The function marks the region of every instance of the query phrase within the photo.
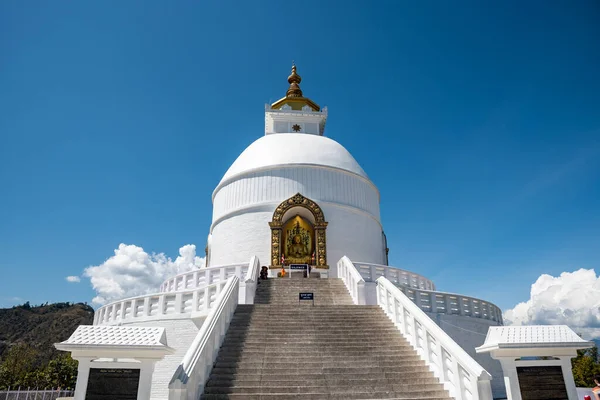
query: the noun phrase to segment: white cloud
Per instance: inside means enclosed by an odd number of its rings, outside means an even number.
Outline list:
[[[580,269],[573,272],[563,272],[557,278],[547,274],[542,274],[531,287],[530,300],[518,304],[512,309],[507,310],[504,314],[505,324],[510,325],[550,324],[564,324],[568,325],[577,332],[588,338],[595,338],[600,337],[600,278],[593,269]]]
[[[91,278],[91,284],[98,294],[92,301],[97,304],[104,304],[111,301],[158,291],[160,284],[166,279],[177,274],[199,268],[204,267],[205,262],[204,258],[196,256],[196,246],[191,244],[185,245],[179,249],[179,256],[174,261],[163,253],[153,254],[146,253],[143,248],[133,245],[120,244],[118,248],[114,250],[114,255],[98,266],[91,266],[85,269],[84,276]]]
[[[67,282],[72,283],[79,283],[81,280],[79,276],[68,276],[65,278]]]

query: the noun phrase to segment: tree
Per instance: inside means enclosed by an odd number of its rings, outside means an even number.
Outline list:
[[[577,351],[577,357],[572,360],[572,371],[576,386],[581,387],[594,387],[595,385],[593,379],[594,375],[600,373],[600,364],[598,354],[598,347],[594,347],[590,349],[580,350]]]
[[[27,386],[32,377],[32,374],[36,369],[38,351],[34,348],[24,343],[18,343],[9,348],[4,357],[4,359],[0,365],[0,386],[4,387],[13,386]]]
[[[45,374],[48,381],[48,386],[54,387],[71,388],[75,387],[78,369],[78,362],[71,358],[70,354],[62,353],[49,362],[45,370]]]

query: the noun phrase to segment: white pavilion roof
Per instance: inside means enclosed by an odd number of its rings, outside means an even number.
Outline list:
[[[593,343],[584,340],[575,333],[572,329],[565,325],[533,325],[531,326],[494,326],[489,328],[484,344],[476,349],[479,352],[505,348],[559,347],[582,348],[593,347]]]
[[[101,326],[91,325],[81,325],[76,330],[67,340],[60,343],[60,345],[73,346],[98,346],[119,347],[123,346],[130,347],[148,347],[152,348],[161,347],[167,347],[165,329],[160,327]]]

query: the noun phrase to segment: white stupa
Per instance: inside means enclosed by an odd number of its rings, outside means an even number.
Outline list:
[[[295,261],[311,263],[324,270],[334,265],[344,254],[351,259],[380,264],[387,264],[387,251],[379,209],[379,191],[349,152],[337,142],[324,136],[327,108],[322,109],[310,99],[304,97],[299,85],[301,79],[294,66],[288,80],[290,86],[285,97],[265,108],[265,134],[245,149],[228,170],[213,193],[213,218],[208,241],[208,266],[243,262],[255,254],[265,265],[280,266],[282,257]],[[300,237],[302,245],[294,255],[288,254],[288,248],[293,245],[294,237]],[[300,227],[294,235],[287,233],[297,221]]]
[[[275,279],[280,273],[287,277],[293,272],[292,266],[311,266],[310,278],[342,278],[355,305],[380,305],[408,339],[412,336],[423,336],[412,342],[423,359],[431,361],[430,370],[465,399],[485,399],[487,395],[476,396],[476,391],[489,392],[489,381],[478,388],[479,371],[487,370],[494,378],[490,384],[496,398],[505,393],[500,364],[485,354],[476,354],[475,348],[482,345],[489,327],[502,325],[502,312],[498,307],[484,300],[462,295],[436,291],[435,284],[426,277],[388,265],[388,247],[380,216],[380,193],[353,156],[340,144],[324,135],[328,111],[304,96],[299,86],[301,79],[294,66],[288,79],[289,87],[285,97],[265,107],[265,134],[248,146],[229,168],[213,192],[213,216],[206,247],[207,267],[168,278],[155,293],[114,302],[97,309],[94,319],[95,329],[83,332],[91,339],[76,342],[80,357],[80,375],[87,381],[86,368],[95,368],[98,347],[93,338],[139,336],[152,327],[157,338],[152,345],[163,352],[142,373],[141,381],[152,382],[142,388],[147,399],[183,399],[203,384],[237,304],[253,304],[260,271]],[[110,345],[111,369],[119,365],[115,354],[126,354],[126,369],[146,359],[142,351],[122,341],[102,339],[105,346]],[[102,331],[105,326],[122,326],[143,329],[130,332]],[[86,392],[78,385],[77,400]],[[63,343],[62,348],[75,346],[72,341]]]

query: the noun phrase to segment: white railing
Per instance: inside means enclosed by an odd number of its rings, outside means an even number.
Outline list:
[[[350,293],[354,303],[358,305],[366,305],[365,281],[348,257],[344,256],[337,262],[337,270],[338,278],[341,278]]]
[[[353,262],[354,265],[366,282],[375,282],[378,278],[383,276],[397,286],[403,286],[426,290],[435,290],[435,286],[432,281],[418,274],[412,272],[397,268],[384,265],[360,262]]]
[[[490,320],[503,324],[502,313],[501,309],[492,303],[475,298],[458,294],[416,289],[400,286],[399,289],[410,299],[425,312],[440,313],[445,314],[465,316]]]
[[[452,339],[410,299],[396,286],[386,278],[382,277],[377,280],[377,300],[379,305],[393,322],[402,334],[406,338],[435,375],[449,392],[450,396],[458,400],[492,400],[491,383],[491,375],[484,369]]]
[[[360,275],[364,281],[359,286],[376,281],[379,277],[384,277],[398,288],[425,312],[465,316],[490,320],[502,325],[503,321],[501,309],[492,303],[472,297],[449,293],[435,291],[435,286],[432,281],[417,274],[392,267],[376,264],[353,262],[345,256],[338,262],[338,277],[343,279],[349,291],[353,294],[353,283],[352,279],[357,280],[356,274]],[[365,303],[357,303],[354,296],[355,304],[367,304]],[[367,298],[371,289],[367,289]],[[348,275],[355,277],[349,280]]]
[[[130,298],[111,303],[99,308],[96,312],[94,318],[94,325],[111,325],[123,323],[139,322],[162,319],[181,319],[206,315],[227,282],[225,280],[204,287],[188,290],[152,294]]]
[[[215,360],[238,303],[239,287],[239,280],[236,275],[227,280],[225,286],[203,324],[172,378],[169,385],[169,400],[198,400],[203,390]]]
[[[235,275],[243,282],[249,267],[249,263],[240,263],[238,264],[232,264],[199,269],[179,274],[163,282],[160,287],[160,292],[168,292],[192,289],[213,284],[213,283],[222,282]]]
[[[240,304],[253,304],[256,290],[257,283],[259,276],[261,266],[258,257],[253,256],[250,261],[245,276],[241,278],[240,287],[240,291],[239,298]]]

